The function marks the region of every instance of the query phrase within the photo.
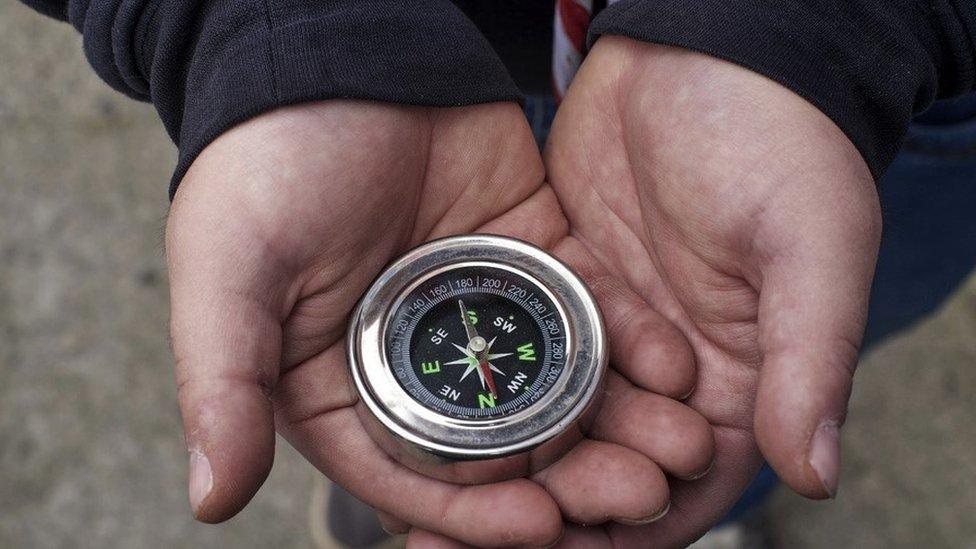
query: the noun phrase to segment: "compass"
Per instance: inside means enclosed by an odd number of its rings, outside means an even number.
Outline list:
[[[597,402],[606,368],[606,345],[603,325],[596,303],[582,281],[571,270],[545,251],[522,241],[490,235],[473,235],[439,239],[412,250],[389,266],[368,289],[352,317],[349,332],[349,359],[354,382],[361,398],[357,407],[370,433],[383,449],[407,466],[432,476],[458,482],[485,482],[527,474],[552,462],[582,437]]]

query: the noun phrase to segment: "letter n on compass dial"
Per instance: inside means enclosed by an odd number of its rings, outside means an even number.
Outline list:
[[[459,265],[422,280],[399,301],[391,319],[386,339],[386,349],[394,376],[410,396],[424,406],[447,416],[464,420],[491,419],[507,416],[527,408],[542,399],[554,385],[565,367],[565,320],[550,294],[534,281],[512,270],[487,265]]]

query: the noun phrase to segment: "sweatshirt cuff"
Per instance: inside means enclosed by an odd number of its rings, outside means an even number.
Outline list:
[[[152,100],[180,154],[170,187],[170,199],[196,156],[213,140],[234,125],[267,111],[295,103],[338,98],[371,100],[414,105],[442,107],[521,99],[520,91],[493,50],[471,21],[448,0],[318,0],[314,1],[218,0],[191,2],[172,0],[90,0],[83,9],[69,9],[69,18],[84,35],[86,55],[101,77],[115,88],[135,98]]]
[[[914,113],[924,110],[937,98],[953,96],[973,89],[973,44],[969,40],[975,8],[954,5],[954,0],[748,0],[730,2],[726,0],[623,0],[610,5],[595,18],[588,33],[591,45],[600,35],[620,35],[643,41],[691,49],[738,64],[780,83],[811,102],[835,122],[859,150],[876,179],[880,177],[898,151]]]

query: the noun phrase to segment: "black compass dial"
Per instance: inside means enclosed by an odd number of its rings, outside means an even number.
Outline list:
[[[513,414],[541,400],[556,382],[565,367],[566,353],[565,320],[548,292],[531,280],[507,268],[482,264],[456,266],[426,279],[402,299],[390,319],[385,342],[393,374],[408,394],[427,408],[456,419],[491,419]]]

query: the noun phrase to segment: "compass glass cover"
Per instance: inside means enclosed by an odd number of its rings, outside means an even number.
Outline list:
[[[468,264],[450,268],[424,279],[403,297],[389,318],[385,339],[385,348],[392,373],[404,390],[420,404],[443,415],[462,420],[487,420],[508,416],[531,406],[545,396],[558,380],[566,365],[566,322],[549,293],[532,280],[508,268],[485,264]]]

